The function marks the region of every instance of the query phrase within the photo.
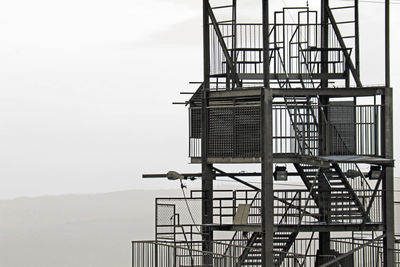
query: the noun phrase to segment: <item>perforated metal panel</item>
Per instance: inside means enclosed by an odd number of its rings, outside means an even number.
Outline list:
[[[330,102],[329,105],[328,115],[330,124],[331,126],[329,130],[330,132],[330,138],[331,142],[330,147],[330,153],[339,155],[342,154],[354,154],[355,152],[356,129],[355,124],[355,109],[353,101],[342,101],[338,102]]]
[[[190,133],[190,138],[201,138],[201,108],[191,108],[189,109],[189,113],[190,119],[189,117]]]
[[[261,129],[260,122],[261,124],[260,113],[260,107],[241,107],[235,109],[235,152],[234,156],[237,157],[249,158],[254,157],[261,157]]]
[[[232,106],[226,107],[210,108],[208,114],[209,121],[208,134],[208,157],[215,158],[247,158],[260,157],[261,134],[260,131],[260,106]]]

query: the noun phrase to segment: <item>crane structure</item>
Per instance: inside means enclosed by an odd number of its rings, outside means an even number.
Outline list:
[[[334,0],[320,0],[320,7],[314,10],[308,6],[288,7],[272,10],[268,0],[260,0],[259,12],[252,17],[259,23],[242,22],[237,0],[203,0],[203,80],[187,102],[189,113],[189,162],[202,166],[199,173],[170,173],[143,177],[163,177],[180,181],[187,179],[201,179],[201,189],[192,191],[183,197],[155,199],[155,241],[132,241],[132,266],[176,267],[193,266],[383,266],[400,266],[400,247],[394,236],[393,117],[393,94],[390,84],[389,1],[385,0],[384,28],[385,36],[385,57],[371,56],[385,61],[385,80],[380,87],[363,85],[360,73],[359,0],[340,1]],[[228,186],[222,190],[214,189],[214,182],[221,177],[229,178],[242,187]],[[229,171],[241,164],[255,168],[254,172],[235,172]]]

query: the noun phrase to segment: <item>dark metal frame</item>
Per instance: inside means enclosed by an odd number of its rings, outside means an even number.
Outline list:
[[[306,257],[313,241],[313,254],[316,266],[335,266],[366,247],[374,247],[377,253],[383,253],[383,266],[395,266],[393,171],[393,132],[392,109],[393,95],[390,87],[389,0],[385,0],[385,87],[364,87],[360,79],[359,0],[354,0],[354,21],[336,21],[333,10],[351,7],[329,7],[329,0],[321,0],[320,23],[312,18],[318,14],[307,7],[288,8],[275,12],[271,24],[269,0],[262,0],[262,22],[257,24],[237,24],[236,1],[220,6],[213,6],[210,0],[203,0],[203,82],[187,103],[190,107],[190,132],[195,121],[196,153],[189,152],[193,163],[201,163],[201,173],[182,174],[183,179],[201,178],[201,190],[190,194],[190,199],[201,201],[202,220],[199,225],[180,223],[178,213],[175,235],[183,235],[193,264],[193,239],[193,227],[201,227],[200,255],[203,266],[212,266],[215,262],[215,245],[223,240],[217,238],[220,231],[235,231],[234,237],[226,244],[225,255],[230,248],[242,251],[229,259],[232,266],[240,266],[248,260],[251,254],[255,257],[254,266],[281,266],[289,256],[301,256],[293,247],[297,241],[299,232],[311,232],[306,251]],[[221,112],[215,112],[216,108],[229,110],[240,109],[246,107],[255,107],[259,118],[259,124],[255,128],[260,137],[257,144],[259,151],[251,157],[245,155],[217,156],[211,146],[213,125],[222,125],[218,130],[224,142],[224,134],[237,130],[234,125],[226,126]],[[365,136],[345,139],[347,132],[339,129],[339,122],[332,123],[335,110],[331,108],[331,101],[339,98],[352,98],[353,105],[349,107],[354,118],[346,127],[366,127]],[[305,186],[303,190],[289,189],[281,197],[278,190],[274,190],[274,169],[277,163],[294,165],[296,171],[287,175],[300,177]],[[227,198],[218,196],[221,192],[214,189],[214,181],[220,177],[227,177],[250,189],[245,192],[245,198],[240,198],[240,189]],[[370,185],[357,187],[352,179],[365,183],[366,179],[358,164],[382,166],[382,173],[371,189]],[[215,163],[260,163],[261,170],[251,173],[227,172],[215,167]],[[336,240],[330,232],[353,232],[352,250],[336,252],[331,246]],[[226,218],[233,219],[240,203],[251,205],[248,223],[244,225],[224,223]],[[356,102],[361,95],[373,98],[373,109],[357,113],[362,107]],[[292,151],[274,151],[274,142],[280,138],[297,147]],[[262,31],[253,34],[251,38],[259,38],[256,44],[245,45],[249,40],[237,40],[237,36],[243,36],[242,29]],[[341,24],[354,23],[355,36],[341,36]],[[360,245],[354,237],[354,232],[371,232],[372,237]],[[298,10],[298,22],[289,23],[285,18],[287,10]],[[280,133],[285,126],[284,117],[292,134],[279,136],[274,131],[280,124]],[[230,20],[218,20],[217,10],[229,9]],[[246,177],[259,177],[261,188],[247,181]],[[354,55],[345,40],[350,37],[355,39]],[[249,115],[237,114],[231,120],[246,120]],[[280,104],[286,112],[284,116],[275,116]],[[345,84],[337,89],[330,85],[333,80]],[[213,70],[212,60],[218,60],[219,72]],[[255,244],[261,244],[258,256],[254,256]],[[156,249],[166,244],[148,244]],[[166,177],[165,173],[145,177]],[[371,148],[357,150],[356,145]],[[345,142],[354,142],[354,149]],[[355,173],[356,179],[347,173]],[[245,236],[248,231],[252,233],[250,237]],[[374,236],[376,231],[380,233],[379,237]],[[176,249],[183,249],[174,243]],[[277,251],[278,242],[281,250]]]

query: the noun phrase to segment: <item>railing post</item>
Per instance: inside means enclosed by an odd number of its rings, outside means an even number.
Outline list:
[[[137,249],[134,241],[132,244],[132,267],[136,266],[135,265],[135,261],[137,261],[136,253],[136,249]]]
[[[236,209],[236,190],[232,192],[233,194],[233,199],[232,212],[233,216],[232,218],[232,222],[233,224],[233,219],[235,215]]]

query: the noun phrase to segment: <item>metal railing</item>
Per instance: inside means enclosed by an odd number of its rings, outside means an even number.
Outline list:
[[[325,192],[320,191],[309,200],[309,190],[274,190],[274,223],[294,226],[303,224],[310,225],[317,223],[321,220],[321,214],[328,218],[327,223],[361,224],[367,222],[369,223],[380,224],[383,220],[381,207],[382,203],[382,191],[378,190],[375,195],[373,190],[353,190],[363,207],[358,206],[357,202],[353,199],[348,189],[333,189]],[[261,224],[261,196],[256,190],[216,190],[214,193],[213,219],[215,224],[232,224],[239,204],[251,204],[248,216],[248,224],[258,225]],[[165,229],[168,229],[166,235],[174,233],[180,240],[184,240],[183,235],[186,234],[186,239],[193,240],[200,238],[200,219],[193,223],[184,204],[184,198],[162,198],[157,200],[157,205],[175,205],[175,210],[176,214],[170,214],[158,213],[161,209],[157,207],[156,221],[159,222],[160,218],[166,218],[167,224],[160,225],[156,225],[158,233],[165,233]],[[201,209],[195,207],[201,206],[201,191],[195,190],[191,192],[191,196],[187,199],[192,207],[192,212],[195,219],[201,217]],[[368,217],[366,221],[362,209],[366,210],[371,203]],[[174,219],[175,229],[171,229],[171,223],[168,222],[168,218]],[[329,203],[329,205],[320,205],[320,203]],[[373,203],[370,202],[374,196]]]
[[[273,104],[273,154],[292,154],[312,156],[319,156],[319,142],[324,139],[328,145],[328,154],[335,155],[380,156],[382,152],[380,140],[381,134],[381,123],[380,119],[381,105],[339,105],[329,106],[303,104],[298,103]],[[210,158],[259,158],[261,154],[261,130],[260,105],[254,105],[230,105],[214,107],[208,107],[209,126],[208,137],[208,153]],[[189,157],[201,157],[201,140],[199,122],[200,108],[190,108]],[[331,110],[329,120],[316,121],[323,109]]]
[[[241,256],[246,249],[253,250],[258,250],[254,247],[248,247],[241,242],[232,243],[228,240],[219,240],[212,242],[213,252],[207,252],[202,250],[202,242],[167,242],[145,241],[132,241],[132,267],[182,267],[203,266],[236,267]],[[311,235],[308,237],[297,238],[291,247],[288,252],[273,251],[276,256],[283,254],[280,266],[283,267],[315,266],[317,259],[325,263],[338,259],[338,261],[326,266],[383,266],[383,244],[381,239],[360,239],[348,237],[332,237],[330,245],[332,253],[328,255],[317,255],[319,239]],[[393,252],[395,256],[395,266],[400,266],[400,250],[396,242],[396,247]],[[261,257],[257,258],[253,258],[253,264],[247,262],[246,266],[261,266]],[[212,259],[212,264],[208,265],[204,264],[204,259],[207,257]]]
[[[171,242],[149,241],[132,241],[132,267],[176,267],[209,266],[234,267],[239,255],[235,255],[237,250],[233,247],[229,248],[229,253],[223,254],[226,250],[226,244],[213,243],[213,252],[202,251],[202,242]],[[203,260],[207,257],[212,259],[212,264],[205,264]]]
[[[321,60],[323,51],[318,48],[319,44],[321,29],[321,24],[303,24],[287,23],[283,24],[278,23],[271,24],[269,33],[271,54],[270,57],[270,64],[272,73],[277,74],[308,74],[312,80],[312,74],[316,74],[321,73],[322,64]],[[263,41],[262,24],[250,23],[236,23],[235,47],[233,47],[232,39],[227,39],[226,44],[235,65],[237,74],[261,74],[263,71]],[[329,48],[327,51],[327,60],[328,73],[335,74],[344,74],[347,70],[347,58],[337,39],[336,35],[332,34],[329,37]],[[227,61],[220,45],[213,25],[210,25],[210,43],[211,75],[223,75],[227,73]],[[232,24],[224,24],[219,26],[222,35],[230,36],[232,29]],[[329,32],[333,33],[332,25],[329,25],[330,29]]]

